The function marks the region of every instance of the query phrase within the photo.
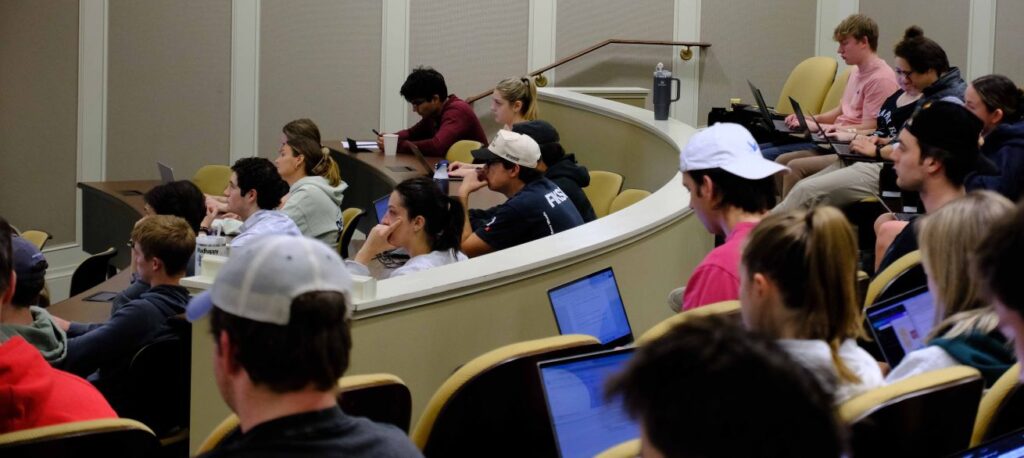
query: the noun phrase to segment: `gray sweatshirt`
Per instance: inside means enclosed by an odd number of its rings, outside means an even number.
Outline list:
[[[341,218],[341,205],[344,191],[347,187],[346,183],[342,182],[336,187],[330,186],[326,179],[320,176],[307,176],[295,182],[291,187],[286,201],[280,210],[291,218],[304,236],[318,239],[331,246],[337,245]]]

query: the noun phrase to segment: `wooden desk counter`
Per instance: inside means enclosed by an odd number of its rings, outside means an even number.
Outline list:
[[[130,270],[125,269],[100,284],[77,295],[51,305],[47,310],[51,314],[73,322],[92,323],[105,321],[109,318],[111,311],[111,302],[105,302],[87,301],[86,298],[100,292],[108,292],[119,293],[130,285],[131,274]]]
[[[144,213],[144,194],[161,182],[157,180],[135,180],[131,181],[83,182],[77,184],[82,191],[82,211],[83,249],[87,252],[93,254],[101,252],[110,247],[115,247],[119,251],[111,263],[116,267],[122,270],[130,264],[130,253],[125,247],[135,223]]]

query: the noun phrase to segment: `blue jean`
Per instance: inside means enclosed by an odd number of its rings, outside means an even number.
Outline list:
[[[764,143],[759,145],[764,158],[769,160],[774,161],[781,155],[789,152],[805,150],[812,150],[816,149],[815,143],[799,142],[795,143],[780,145],[776,145],[772,143]]]

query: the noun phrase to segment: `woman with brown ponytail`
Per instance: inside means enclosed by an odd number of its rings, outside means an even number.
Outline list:
[[[983,121],[982,135],[984,139],[980,152],[997,166],[999,175],[972,174],[967,177],[965,184],[966,190],[986,189],[998,192],[1013,201],[1018,201],[1024,192],[1024,93],[1013,81],[1002,75],[986,75],[973,80],[965,92],[966,107]]]
[[[338,167],[329,154],[329,150],[321,146],[319,130],[310,119],[300,119],[288,123],[283,129],[282,142],[275,163],[278,173],[290,186],[289,193],[283,198],[280,210],[291,218],[304,236],[320,240],[332,246],[337,245],[341,224],[341,206],[344,190],[348,187],[341,179]]]
[[[780,345],[797,361],[814,373],[826,387],[831,387],[836,404],[885,383],[878,363],[856,343],[855,339],[863,334],[861,314],[855,291],[857,253],[856,236],[843,214],[833,207],[818,207],[807,211],[797,211],[774,214],[762,220],[748,237],[741,260],[740,275],[740,297],[743,320],[748,328],[779,340]]]

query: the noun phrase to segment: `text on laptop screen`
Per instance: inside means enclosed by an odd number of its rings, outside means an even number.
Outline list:
[[[929,291],[923,289],[921,292],[886,304],[881,304],[868,310],[868,319],[883,353],[891,364],[896,363],[907,353],[925,347],[926,339],[934,324],[935,307],[933,297]]]
[[[612,446],[639,437],[639,426],[626,413],[620,399],[605,400],[604,393],[605,382],[614,374],[619,372],[633,353],[631,349],[590,355],[580,358],[570,358],[565,362],[541,363],[540,368],[542,383],[557,444],[562,457],[591,457]]]
[[[374,201],[374,205],[378,223],[382,223],[384,217],[385,217],[388,207],[390,194],[385,196]]]
[[[612,270],[608,268],[553,289],[548,292],[560,334],[582,334],[594,336],[603,344],[631,335],[631,331],[620,294]]]

